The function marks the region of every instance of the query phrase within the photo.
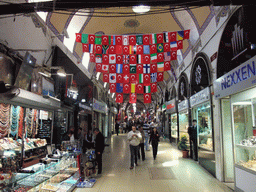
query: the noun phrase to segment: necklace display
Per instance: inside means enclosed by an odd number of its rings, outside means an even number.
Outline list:
[[[30,138],[32,135],[32,113],[33,109],[27,108],[26,110],[25,125],[25,129],[27,134],[27,138],[28,137]]]
[[[22,138],[23,127],[24,113],[24,108],[22,107],[20,107],[19,121],[18,134],[19,137]]]
[[[20,106],[14,106],[14,104],[11,108],[11,128],[10,132],[11,136],[15,137],[17,135],[19,122],[19,116]]]
[[[11,105],[7,104],[2,103],[1,105],[0,103],[0,139],[4,137],[8,134],[8,132],[10,125],[10,106]]]

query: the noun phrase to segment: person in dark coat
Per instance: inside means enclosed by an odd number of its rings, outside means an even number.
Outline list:
[[[93,134],[91,129],[89,129],[87,133],[86,132],[85,137],[83,143],[83,151],[84,153],[88,150],[86,149],[92,149],[94,146],[94,141]]]
[[[153,157],[155,161],[156,158],[158,149],[159,137],[160,137],[158,132],[156,128],[157,127],[154,127],[150,134],[150,136],[149,145],[151,142],[153,151]]]
[[[95,140],[95,149],[96,159],[98,166],[98,174],[101,174],[102,172],[102,155],[104,151],[105,146],[104,137],[102,133],[100,132],[98,128],[96,128],[93,130],[95,137],[96,135]]]
[[[197,121],[194,119],[192,122],[193,125],[188,128],[189,139],[190,145],[190,157],[194,159],[196,161],[198,161],[198,151],[197,146],[198,148],[197,143]]]
[[[115,130],[118,137],[119,129],[119,125],[117,121],[116,121],[115,126]]]

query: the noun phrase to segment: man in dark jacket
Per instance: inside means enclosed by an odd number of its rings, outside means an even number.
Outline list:
[[[195,119],[192,121],[193,125],[192,126],[188,128],[189,139],[190,143],[190,157],[194,159],[196,161],[198,161],[198,151],[197,146],[198,148],[197,143],[197,121]]]
[[[102,170],[102,155],[105,147],[104,138],[103,134],[100,132],[98,128],[96,128],[93,130],[95,137],[96,135],[95,140],[95,147],[96,159],[98,166],[98,174],[101,174]]]

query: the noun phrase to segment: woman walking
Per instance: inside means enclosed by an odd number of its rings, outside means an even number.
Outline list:
[[[150,136],[149,145],[151,142],[153,150],[153,154],[154,160],[156,159],[158,147],[159,138],[159,134],[156,128],[153,128],[153,131],[151,131]]]

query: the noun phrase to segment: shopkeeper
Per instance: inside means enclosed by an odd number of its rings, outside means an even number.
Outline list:
[[[68,132],[66,132],[63,136],[63,141],[67,141],[74,142],[75,141],[74,134],[75,127],[73,126],[71,126]]]

